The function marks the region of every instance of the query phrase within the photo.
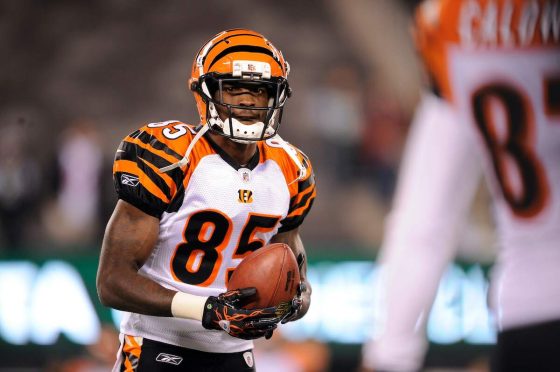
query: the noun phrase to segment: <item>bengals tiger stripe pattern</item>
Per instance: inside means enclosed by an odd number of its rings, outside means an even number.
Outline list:
[[[121,354],[117,361],[117,365],[121,367],[118,369],[122,372],[134,372],[138,370],[139,362],[140,358],[143,339],[142,337],[136,337],[128,335],[124,335],[121,347]]]

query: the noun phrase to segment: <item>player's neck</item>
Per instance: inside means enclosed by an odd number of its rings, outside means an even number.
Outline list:
[[[233,141],[223,136],[213,133],[209,133],[209,135],[214,142],[233,159],[241,166],[246,165],[252,159],[255,154],[257,150],[257,144],[255,143],[244,144]]]

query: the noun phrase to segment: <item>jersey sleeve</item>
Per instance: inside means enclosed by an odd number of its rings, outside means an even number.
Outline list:
[[[160,218],[163,212],[167,210],[182,188],[182,182],[184,178],[184,172],[179,168],[163,173],[159,169],[177,162],[182,158],[182,154],[190,136],[190,132],[185,129],[185,136],[174,138],[167,138],[164,133],[172,133],[173,126],[172,122],[148,124],[123,139],[116,152],[113,168],[113,179],[118,198],[128,202],[149,215]],[[167,128],[169,132],[162,132]]]
[[[308,157],[300,150],[296,149],[300,160],[306,169],[306,173],[305,177],[297,182],[297,187],[292,188],[294,191],[291,196],[289,208],[287,216],[281,221],[281,227],[279,228],[279,232],[284,232],[292,230],[300,226],[311,209],[316,195],[315,177],[311,163]]]
[[[454,45],[459,45],[461,42],[458,30],[460,24],[461,12],[464,2],[455,0],[438,0],[436,1],[424,1],[417,7],[414,15],[413,30],[413,37],[416,48],[423,64],[428,77],[430,88],[433,93],[445,99],[452,101],[451,86],[449,75],[448,49]],[[475,0],[474,3],[481,1]]]

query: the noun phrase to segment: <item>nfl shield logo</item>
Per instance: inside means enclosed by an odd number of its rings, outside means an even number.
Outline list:
[[[251,172],[249,169],[245,168],[241,168],[237,171],[240,176],[243,182],[249,182],[251,177]]]

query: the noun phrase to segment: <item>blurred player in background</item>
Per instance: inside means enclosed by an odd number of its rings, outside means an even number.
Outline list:
[[[489,298],[498,329],[498,339],[492,366],[495,371],[560,371],[560,39],[560,2],[555,0],[425,0],[416,10],[416,40],[432,84],[432,91],[425,94],[418,108],[408,141],[393,207],[382,246],[384,318],[379,337],[364,346],[363,368],[379,371],[415,371],[421,368],[426,347],[425,325],[441,276],[454,256],[458,228],[465,219],[479,181],[479,157],[491,191],[500,249],[493,273]]]
[[[103,304],[127,312],[121,325],[121,346],[115,370],[139,371],[182,370],[205,371],[255,371],[251,339],[271,336],[278,323],[299,319],[306,313],[310,303],[311,288],[306,280],[305,252],[298,229],[311,207],[315,196],[314,176],[309,160],[301,151],[281,139],[277,133],[284,105],[291,93],[287,79],[289,68],[280,51],[259,33],[244,29],[234,29],[218,34],[201,48],[194,62],[189,87],[194,93],[201,120],[200,125],[194,126],[174,120],[148,124],[125,138],[117,150],[113,171],[119,200],[105,233],[97,281],[99,296]],[[300,264],[302,279],[298,296],[286,306],[244,311],[241,306],[255,294],[254,288],[225,292],[229,276],[246,255],[271,242],[287,243],[292,249]]]

